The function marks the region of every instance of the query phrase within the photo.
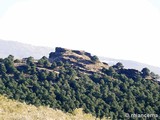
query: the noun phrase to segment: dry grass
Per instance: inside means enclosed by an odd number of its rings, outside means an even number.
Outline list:
[[[59,110],[54,110],[50,108],[46,107],[36,107],[32,105],[26,105],[25,103],[21,103],[13,100],[8,99],[5,97],[0,95],[0,120],[98,120],[100,119],[96,118],[90,114],[87,114],[83,113],[82,109],[77,109],[72,113],[74,114],[66,113],[65,113]],[[104,118],[103,120],[105,120]]]

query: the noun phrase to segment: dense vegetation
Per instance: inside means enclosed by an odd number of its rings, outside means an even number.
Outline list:
[[[42,57],[40,60],[36,61],[31,56],[23,60],[14,60],[14,56],[10,55],[4,59],[0,59],[0,94],[6,95],[7,97],[11,98],[31,104],[38,106],[42,105],[46,106],[50,106],[52,108],[57,108],[66,112],[71,112],[77,108],[83,108],[86,113],[91,113],[98,117],[110,117],[114,119],[122,119],[126,118],[125,113],[134,114],[159,114],[160,106],[160,87],[159,83],[152,80],[151,78],[158,77],[149,71],[149,69],[145,68],[141,71],[132,69],[125,69],[121,63],[118,63],[108,69],[102,69],[101,73],[85,74],[67,62],[63,62],[61,61],[50,63],[46,57]],[[159,118],[153,117],[152,120]],[[139,119],[137,118],[130,118],[133,119]]]

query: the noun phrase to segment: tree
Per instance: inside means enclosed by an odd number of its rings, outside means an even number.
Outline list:
[[[94,62],[96,62],[100,59],[95,55],[91,57],[91,60]]]
[[[57,66],[63,66],[64,64],[61,60],[57,62]]]
[[[150,75],[150,70],[148,68],[144,68],[141,70],[142,74],[142,75],[144,78]]]
[[[4,64],[0,64],[0,74],[5,74],[7,72],[6,68]]]
[[[46,68],[50,68],[51,66],[51,64],[48,59],[44,61],[44,67]]]
[[[0,58],[0,63],[3,63],[4,62],[3,58]]]
[[[54,81],[55,81],[56,77],[56,74],[52,72],[49,72],[48,77],[47,75],[47,80]]]
[[[41,59],[38,60],[38,65],[43,66],[43,60]]]
[[[42,65],[40,66],[45,67],[47,68],[51,66],[49,61],[47,57],[45,56],[42,57],[42,58],[38,60],[38,65]]]
[[[51,65],[51,69],[57,68],[55,67],[57,66],[56,62],[53,62]]]
[[[110,76],[114,76],[112,75],[116,72],[115,71],[113,67],[109,67],[108,74]]]
[[[35,74],[34,73],[31,77],[32,80],[37,81],[38,79],[37,75]]]
[[[15,69],[14,62],[10,59],[12,58],[5,58],[4,61],[5,66],[7,71],[7,73],[12,73],[16,72],[16,67]]]
[[[119,62],[115,65],[113,65],[113,68],[115,68],[119,70],[119,69],[123,69],[124,67],[122,63],[120,62]]]
[[[13,55],[9,55],[8,58],[9,60],[14,61],[14,56]]]
[[[159,79],[160,77],[159,75],[154,73],[153,71],[152,73],[151,71],[150,76],[155,79]]]
[[[41,71],[39,74],[39,79],[42,81],[46,79],[47,78],[47,74],[46,71]]]
[[[33,66],[34,62],[34,58],[30,56],[31,57],[28,57],[26,61],[27,65],[32,66]]]

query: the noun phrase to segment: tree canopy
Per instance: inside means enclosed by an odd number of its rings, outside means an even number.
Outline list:
[[[160,102],[160,84],[152,80],[148,80],[143,76],[149,75],[150,71],[145,68],[141,71],[130,69],[125,69],[122,64],[118,63],[114,66],[108,68],[110,69],[102,69],[100,73],[96,73],[86,74],[79,70],[78,67],[72,66],[72,64],[62,61],[50,63],[46,57],[42,57],[37,63],[33,57],[28,57],[26,63],[22,62],[24,61],[14,62],[14,56],[10,57],[0,60],[0,94],[3,94],[10,98],[14,99],[38,106],[40,105],[49,106],[54,109],[59,109],[67,112],[71,112],[77,108],[83,108],[85,112],[90,113],[98,117],[110,117],[113,119],[125,119],[125,114],[141,114],[146,113],[159,114]],[[45,61],[48,62],[49,65],[45,65]]]

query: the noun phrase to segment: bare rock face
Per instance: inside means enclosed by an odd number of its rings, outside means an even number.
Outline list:
[[[51,59],[55,59],[53,58],[57,57],[61,56],[64,52],[69,51],[67,49],[59,47],[56,47],[55,50],[55,52],[51,52],[49,55],[50,60]]]
[[[58,47],[55,48],[56,53],[62,53],[67,51],[69,50],[64,48]]]
[[[93,56],[89,53],[84,51],[78,50],[74,50],[58,47],[56,47],[55,50],[55,52],[51,52],[49,55],[49,58],[50,62],[56,62],[60,61],[67,62],[71,63],[73,66],[78,67],[80,68],[78,69],[85,71],[96,72],[103,68],[107,68],[109,67],[108,65],[101,62],[100,62],[98,58],[96,59],[92,59],[96,57],[94,56]]]

